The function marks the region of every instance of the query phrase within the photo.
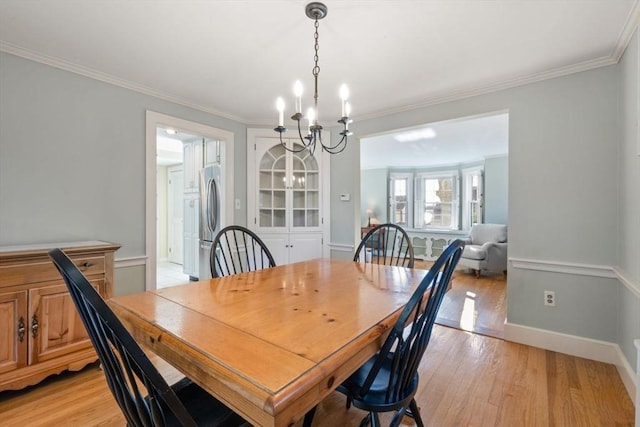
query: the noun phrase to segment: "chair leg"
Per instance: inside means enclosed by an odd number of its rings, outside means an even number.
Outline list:
[[[406,412],[406,408],[401,408],[401,409],[397,411],[392,420],[389,426],[392,427],[398,427],[404,416]]]
[[[480,278],[480,270],[474,270],[476,278]]]
[[[377,412],[373,412],[372,414],[371,412],[371,426],[374,427],[381,427],[381,425],[378,414]]]
[[[304,419],[303,423],[303,427],[311,427],[313,420],[317,407],[318,406],[314,406],[313,408],[306,413]]]
[[[419,409],[415,400],[416,399],[412,399],[411,403],[410,401],[410,406],[411,414],[414,419],[416,423],[417,427],[424,427],[423,421],[422,421]]]
[[[347,396],[346,404],[346,408],[347,410],[350,409],[352,401],[350,397]]]
[[[359,423],[359,427],[367,427],[369,424],[371,420],[372,414],[370,413],[368,413],[362,420],[360,424]]]

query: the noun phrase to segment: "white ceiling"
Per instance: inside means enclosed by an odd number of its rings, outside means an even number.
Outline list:
[[[502,156],[508,154],[508,113],[498,114],[433,123],[426,126],[396,131],[392,133],[361,139],[361,169],[374,169],[391,167],[408,168],[450,166],[481,161],[488,158]]]
[[[343,81],[350,86],[354,131],[359,120],[422,105],[426,105],[617,62],[638,20],[638,0],[458,0],[326,0],[329,15],[320,22],[320,121],[327,127],[339,116],[338,87]],[[204,0],[151,0],[0,0],[0,50],[9,52],[224,116],[248,124],[276,124],[275,98],[282,95],[289,107],[287,116],[291,114],[293,81],[301,79],[306,88],[304,105],[311,103],[313,23],[304,13],[305,0]]]

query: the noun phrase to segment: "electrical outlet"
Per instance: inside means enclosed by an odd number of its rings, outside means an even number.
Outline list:
[[[555,292],[553,291],[549,291],[545,290],[544,293],[544,305],[547,306],[555,306],[556,301],[555,298]]]

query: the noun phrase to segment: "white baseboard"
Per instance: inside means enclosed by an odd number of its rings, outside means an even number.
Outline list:
[[[561,353],[611,364],[615,365],[632,402],[635,400],[636,390],[640,385],[636,383],[636,374],[617,344],[609,342],[597,340],[550,331],[506,322],[505,324],[504,339],[510,341]],[[640,402],[634,402],[637,409]]]

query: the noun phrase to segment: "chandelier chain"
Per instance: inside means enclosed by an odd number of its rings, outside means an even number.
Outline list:
[[[315,42],[314,47],[315,52],[314,57],[314,67],[312,71],[313,75],[316,77],[318,76],[320,71],[320,67],[318,65],[319,55],[318,57],[319,45],[319,34],[318,32],[319,22],[316,18],[315,23],[315,27],[314,38]]]
[[[316,109],[316,115],[315,122],[317,125],[317,115],[318,93],[318,77],[320,70],[318,63],[319,59],[318,50],[319,52],[319,32],[318,34],[319,22],[316,17],[314,27],[315,25],[314,40],[315,40],[314,47],[315,54],[314,55],[314,67],[312,71],[314,78],[314,102]]]

